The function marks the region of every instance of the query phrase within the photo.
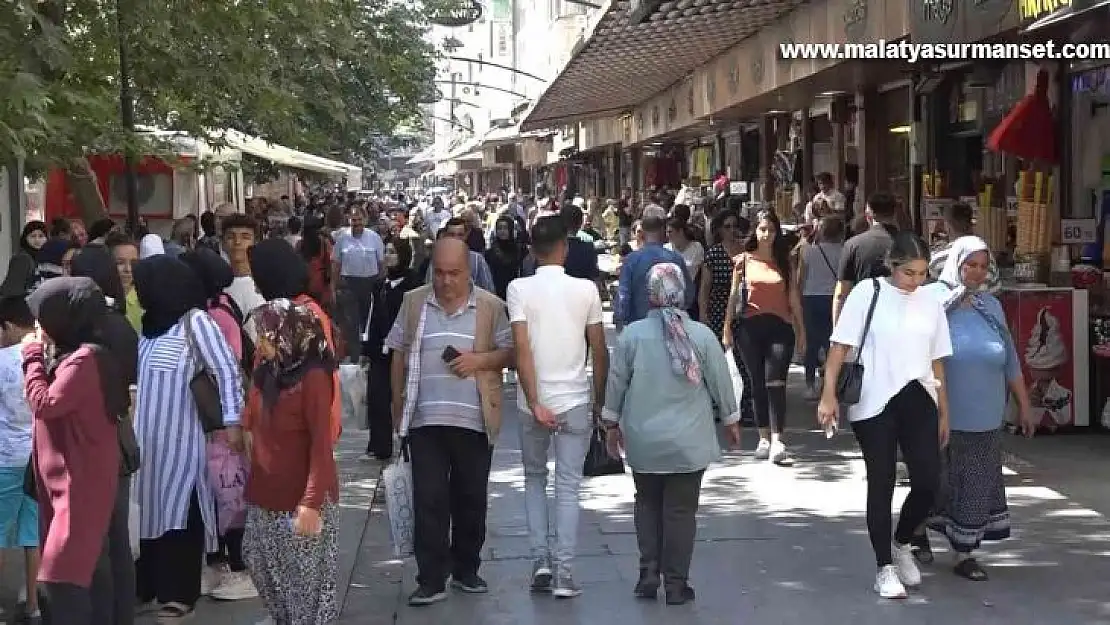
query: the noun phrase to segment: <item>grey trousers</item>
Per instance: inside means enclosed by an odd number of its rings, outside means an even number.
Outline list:
[[[669,588],[682,589],[686,584],[692,559],[696,526],[696,518],[704,470],[691,473],[659,474],[632,473],[636,489],[634,512],[634,518],[640,555],[641,578],[663,576],[664,584]]]
[[[108,555],[111,573],[111,589],[114,607],[114,625],[134,625],[134,609],[136,598],[136,571],[130,543],[129,522],[129,502],[131,477],[120,477],[117,495],[108,532]]]

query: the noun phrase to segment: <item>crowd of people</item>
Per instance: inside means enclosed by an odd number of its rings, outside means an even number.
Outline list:
[[[501,428],[506,368],[515,372],[535,591],[570,598],[582,593],[573,572],[583,460],[597,433],[632,468],[640,568],[635,595],[681,605],[695,598],[689,579],[701,479],[725,446],[738,446],[741,422],[759,429],[754,458],[787,468],[795,462],[787,446],[786,379],[796,352],[805,364],[807,392],[825,429],[839,429],[843,405],[868,467],[867,524],[878,567],[874,590],[884,597],[902,597],[921,581],[916,563],[933,561],[926,530],[942,532],[960,555],[953,570],[971,580],[987,579],[973,555],[981,542],[1009,536],[1000,452],[1002,415],[1011,392],[1030,434],[1028,400],[1001,309],[990,293],[992,259],[984,242],[970,234],[970,212],[956,205],[948,217],[963,232],[930,268],[931,252],[912,232],[898,228],[894,199],[874,193],[852,238],[833,200],[808,211],[814,227],[788,233],[771,210],[745,217],[735,197],[687,201],[661,192],[640,206],[626,190],[619,199],[588,203],[575,196],[513,195],[452,203],[439,196],[409,203],[329,194],[298,201],[254,202],[246,215],[224,207],[176,222],[168,238],[140,229],[133,235],[110,221],[27,223],[1,289],[0,518],[5,546],[27,550],[26,618],[61,624],[126,623],[151,610],[163,624],[190,618],[201,595],[227,601],[260,597],[274,624],[326,624],[337,619],[338,479],[332,452],[342,429],[338,363],[362,362],[368,375],[368,457],[388,461],[405,445],[412,464],[418,586],[408,601],[418,607],[447,599],[447,586],[474,594],[489,590],[480,573],[492,452]],[[889,519],[899,449],[912,484],[896,528]],[[603,300],[610,300],[619,333],[610,353],[603,325]],[[137,503],[140,543],[136,562],[129,544],[128,515]],[[611,251],[620,261],[603,273],[598,257]],[[546,501],[549,477],[554,480],[554,508]]]

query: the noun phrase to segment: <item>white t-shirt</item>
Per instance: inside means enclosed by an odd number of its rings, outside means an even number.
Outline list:
[[[242,276],[234,278],[231,285],[224,290],[236,304],[246,320],[257,307],[265,304],[265,300],[258,290],[252,276]],[[244,327],[251,341],[257,341],[254,330],[254,325],[250,323],[245,323]]]
[[[665,248],[673,251],[677,251],[684,258],[686,266],[692,279],[696,279],[697,274],[704,262],[704,249],[700,242],[696,241],[690,241],[684,250],[676,250],[672,243],[666,243]]]
[[[946,314],[936,296],[921,287],[910,293],[899,290],[884,278],[879,278],[880,291],[869,331],[859,360],[865,368],[860,401],[849,409],[849,420],[855,422],[874,417],[881,413],[889,401],[908,384],[916,379],[936,401],[939,384],[932,373],[932,361],[952,355],[952,349]],[[874,291],[874,280],[869,279],[858,283],[846,298],[830,340],[834,343],[858,347]]]
[[[22,363],[22,345],[17,344],[0,349],[0,467],[25,467],[32,453],[32,414],[24,394]]]
[[[538,268],[533,276],[515,279],[508,286],[506,297],[511,323],[526,322],[536,371],[538,402],[558,414],[591,402],[591,392],[586,365],[587,349],[585,337],[586,326],[603,323],[602,306],[596,284],[587,280],[567,276],[562,266],[545,265]],[[524,412],[529,413],[524,392],[517,392],[518,407]]]

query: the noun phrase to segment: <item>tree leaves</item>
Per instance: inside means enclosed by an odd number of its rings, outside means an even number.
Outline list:
[[[4,0],[0,8],[0,162],[21,156],[34,166],[64,164],[91,151],[151,151],[150,139],[127,134],[119,122],[119,37],[122,29],[128,43],[138,125],[181,131],[219,143],[211,133],[229,127],[290,147],[351,162],[371,160],[376,137],[389,136],[398,124],[413,119],[434,75],[434,50],[424,37],[428,25],[416,0]]]

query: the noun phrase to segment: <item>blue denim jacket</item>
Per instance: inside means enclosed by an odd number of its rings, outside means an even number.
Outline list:
[[[651,267],[659,263],[673,263],[682,269],[685,280],[685,308],[689,309],[696,301],[697,286],[690,275],[682,255],[675,251],[666,249],[661,243],[647,243],[641,249],[631,253],[625,258],[620,272],[617,303],[614,313],[614,319],[619,328],[646,317],[649,309],[648,300],[648,275]]]

